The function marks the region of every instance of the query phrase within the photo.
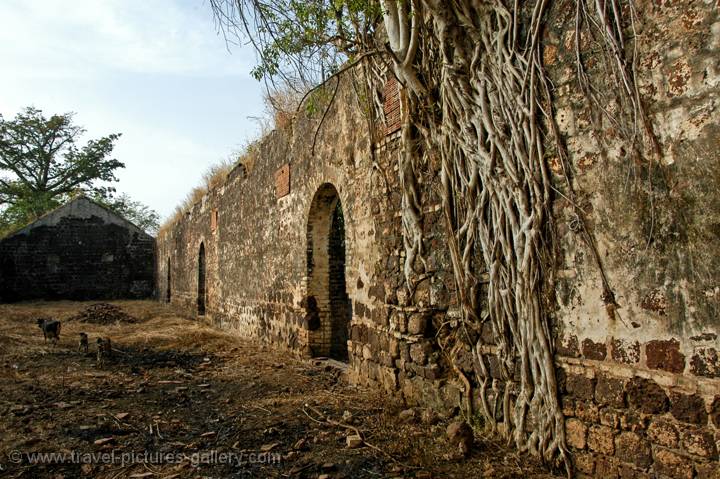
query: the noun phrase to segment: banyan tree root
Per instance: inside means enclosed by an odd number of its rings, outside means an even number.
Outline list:
[[[423,36],[426,43],[414,59],[403,59],[395,72],[402,81],[409,64],[421,73],[404,82],[415,101],[422,102],[428,91],[438,94],[440,110],[417,108],[428,113],[413,120],[426,128],[418,128],[427,150],[438,152],[441,160],[442,195],[454,274],[463,315],[461,330],[479,330],[481,302],[487,306],[504,379],[504,391],[496,391],[496,405],[501,394],[505,431],[519,450],[532,452],[549,462],[556,460],[570,468],[565,438],[564,418],[559,404],[551,339],[542,299],[544,265],[549,264],[549,246],[545,232],[549,211],[551,182],[543,156],[543,134],[538,125],[542,112],[538,110],[542,74],[538,37],[547,2],[540,0],[528,8],[519,8],[516,2],[470,2],[429,0],[421,4],[412,2],[414,23],[403,30],[407,39],[414,38],[412,28],[420,28],[420,17],[433,36]],[[475,383],[481,386],[481,412],[490,426],[495,427],[494,410],[487,402],[488,378],[482,355],[484,345],[478,334],[467,333],[463,339],[470,344],[476,372]],[[405,225],[417,223],[413,209],[403,208]],[[401,40],[390,43],[406,53],[412,50]],[[416,78],[425,78],[430,83],[421,89],[414,88]],[[403,185],[412,184],[406,168],[401,168]],[[478,279],[483,269],[490,275],[486,287]],[[412,140],[404,136],[404,148],[411,148]],[[431,58],[428,52],[439,52],[440,58]],[[407,159],[402,166],[413,165]],[[405,197],[414,198],[412,190]]]
[[[519,449],[562,464],[571,473],[555,373],[553,348],[547,318],[545,293],[554,263],[549,205],[552,186],[545,159],[544,135],[555,136],[555,144],[560,144],[558,130],[541,131],[542,117],[552,115],[550,91],[542,64],[539,40],[549,0],[519,2],[512,0],[463,1],[459,0],[382,1],[395,74],[406,87],[408,120],[401,136],[404,150],[400,164],[406,253],[405,273],[410,289],[416,256],[422,259],[421,210],[416,188],[416,134],[424,144],[424,155],[440,155],[442,195],[450,254],[463,318],[449,337],[470,347],[483,417],[491,428],[496,428],[496,408],[502,407],[505,433]],[[635,10],[632,1],[610,0],[576,0],[578,14],[576,39],[580,39],[583,21],[605,47],[607,70],[623,94],[624,112],[608,120],[622,125],[632,149],[642,155],[636,138],[643,136],[656,163],[659,150],[640,97],[635,74],[636,51],[626,60],[625,24],[634,31]],[[478,333],[484,321],[490,321],[494,335],[493,345],[500,359],[503,381],[492,385],[493,405],[487,399],[490,389],[483,353],[489,349]],[[598,102],[578,52],[578,82],[592,104]],[[444,343],[443,349],[468,390],[471,384],[453,361],[458,348]],[[614,305],[605,274],[603,288]],[[466,399],[468,410],[472,411],[472,400]]]
[[[273,60],[278,48],[291,58],[286,64],[313,72],[314,60],[321,61],[329,43],[337,46],[351,61],[337,70],[330,78],[358,65],[366,82],[362,90],[367,99],[370,124],[383,114],[377,86],[388,66],[403,86],[404,115],[399,162],[405,254],[404,274],[410,291],[429,274],[423,256],[422,200],[418,169],[440,161],[440,185],[430,185],[441,197],[461,318],[440,344],[465,386],[468,412],[472,412],[472,387],[479,389],[481,410],[488,426],[504,433],[522,451],[529,451],[548,461],[562,463],[571,474],[555,374],[554,355],[548,323],[548,292],[555,265],[550,207],[552,184],[545,160],[545,142],[562,144],[551,120],[549,131],[543,131],[544,120],[552,114],[552,101],[540,54],[540,40],[550,0],[380,0],[369,2],[309,2],[315,8],[330,9],[337,28],[316,38],[305,48],[284,50],[283,26],[292,25],[299,19],[283,14],[289,5],[307,14],[304,2],[210,0],[221,24],[250,31],[249,20],[259,27],[257,48]],[[574,0],[576,15],[577,75],[580,88],[590,103],[602,109],[605,102],[590,78],[599,71],[617,84],[619,109],[603,109],[597,129],[607,122],[618,128],[636,156],[652,150],[658,165],[659,149],[641,101],[635,73],[635,45],[624,38],[626,29],[632,33],[637,16],[632,0]],[[580,43],[583,31],[601,45],[600,68],[585,68]],[[490,349],[499,357],[502,380],[490,383],[485,358]],[[468,349],[472,355],[474,376],[469,378],[454,362],[457,352]],[[494,335],[491,344],[484,344],[480,330],[489,321]],[[616,307],[599,259],[608,308]],[[388,43],[375,27],[381,16]],[[589,245],[595,247],[588,229],[582,226]],[[571,197],[572,183],[566,171],[566,183]],[[494,419],[501,408],[503,427]],[[279,66],[273,61],[264,71],[273,71]]]

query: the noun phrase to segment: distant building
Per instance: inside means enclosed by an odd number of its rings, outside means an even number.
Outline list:
[[[35,299],[53,300],[58,299],[81,300],[100,299],[138,299],[152,297],[154,290],[154,261],[155,239],[130,222],[104,207],[85,197],[79,197],[45,215],[22,229],[0,239],[0,301],[7,302]]]

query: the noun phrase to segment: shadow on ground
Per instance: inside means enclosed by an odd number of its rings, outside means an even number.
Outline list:
[[[242,340],[198,322],[180,317],[166,306],[154,302],[115,302],[139,321],[134,323],[94,324],[70,319],[89,304],[64,302],[0,305],[0,360],[3,384],[0,399],[0,476],[18,478],[122,478],[250,477],[331,478],[437,477],[552,478],[539,465],[482,438],[469,459],[460,459],[444,438],[447,420],[430,414],[398,415],[405,407],[390,397],[347,385],[342,370],[320,361],[304,361]],[[33,319],[40,315],[58,317],[63,323],[61,339],[57,347],[45,342]],[[115,352],[103,367],[97,367],[93,342],[99,336],[111,338]],[[81,330],[90,336],[90,353],[78,352],[76,340]],[[355,448],[347,448],[347,436],[360,432],[366,442]],[[38,456],[34,453],[51,453],[55,456]]]

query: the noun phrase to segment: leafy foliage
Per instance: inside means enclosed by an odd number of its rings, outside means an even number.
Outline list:
[[[125,193],[116,196],[108,198],[96,198],[94,199],[145,231],[151,234],[155,234],[158,230],[160,223],[160,216],[157,212],[141,202],[132,199]]]
[[[115,134],[89,141],[82,147],[76,143],[85,132],[83,128],[73,124],[73,114],[54,115],[49,118],[44,117],[41,110],[29,106],[12,120],[4,120],[0,115],[0,172],[6,173],[0,180],[0,204],[15,204],[20,198],[25,199],[31,196],[39,200],[38,205],[44,205],[47,200],[70,193],[79,188],[103,194],[114,191],[111,187],[96,185],[97,181],[108,182],[116,181],[115,170],[125,166],[119,161],[109,157],[120,134]]]
[[[325,80],[345,62],[354,58],[374,37],[375,29],[381,20],[382,12],[379,2],[356,0],[274,0],[270,1],[252,0],[210,0],[217,24],[227,38],[234,38],[241,42],[247,38],[254,46],[258,55],[258,64],[252,69],[252,75],[257,79],[281,80],[290,85],[300,85],[305,89]]]
[[[115,188],[109,184],[117,181],[115,170],[125,167],[123,163],[111,157],[112,151],[121,134],[113,134],[97,139],[92,139],[81,145],[80,140],[86,129],[74,124],[72,112],[46,118],[40,109],[27,107],[11,120],[5,120],[0,114],[0,233],[6,233],[24,225],[50,210],[64,203],[79,192],[84,192],[145,229],[152,230],[157,228],[158,215],[148,207],[130,199],[126,194],[114,198]]]

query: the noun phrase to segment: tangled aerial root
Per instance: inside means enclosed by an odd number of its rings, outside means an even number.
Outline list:
[[[376,2],[307,2],[314,14],[308,16],[307,3],[276,0],[210,0],[220,25],[246,31],[260,53],[266,75],[282,69],[276,60],[279,51],[291,71],[310,74],[330,49],[348,60],[309,92],[351,68],[358,96],[374,141],[380,137],[374,126],[384,113],[379,87],[390,69],[404,87],[401,95],[404,115],[398,171],[401,189],[405,260],[403,271],[410,292],[429,275],[423,249],[423,212],[419,168],[439,164],[439,182],[428,186],[441,198],[461,320],[443,325],[440,343],[453,369],[465,385],[465,401],[470,415],[477,392],[484,422],[513,441],[519,450],[534,453],[548,462],[563,464],[571,475],[562,410],[559,403],[552,342],[548,320],[552,299],[555,247],[550,208],[554,188],[544,156],[554,152],[563,168],[567,197],[573,206],[584,237],[600,270],[608,315],[612,317],[617,306],[592,236],[574,197],[566,151],[553,116],[552,90],[543,67],[540,41],[553,0],[380,0]],[[626,40],[626,31],[634,36],[637,14],[632,0],[569,0],[575,11],[576,74],[579,88],[594,111],[594,128],[601,129],[605,121],[617,129],[631,156],[652,155],[648,168],[659,163],[659,148],[641,100],[636,79],[635,40]],[[468,349],[472,355],[473,377],[468,378],[455,362],[459,353]],[[487,354],[497,354],[502,379],[489,380]],[[591,38],[594,68],[586,68],[580,37]],[[301,26],[302,44],[287,36],[287,26]],[[479,331],[490,323],[494,338],[486,344]],[[592,85],[595,73],[601,74],[606,93]],[[373,155],[373,167],[381,171],[389,192],[389,182]],[[502,413],[502,427],[495,418]],[[313,18],[309,25],[298,20]],[[617,88],[606,88],[609,80]]]
[[[554,266],[550,210],[552,183],[545,159],[545,135],[555,136],[555,145],[561,145],[552,115],[552,99],[542,62],[540,38],[550,0],[527,2],[496,0],[477,2],[429,0],[422,2],[382,2],[387,11],[385,22],[393,49],[395,73],[407,88],[407,118],[402,137],[404,151],[400,163],[406,254],[405,275],[412,289],[413,275],[425,268],[413,266],[422,256],[421,211],[416,179],[417,143],[422,141],[425,156],[438,155],[441,163],[441,189],[448,242],[462,318],[442,346],[460,379],[465,383],[468,413],[472,413],[472,387],[477,385],[484,423],[508,436],[519,450],[530,452],[551,463],[561,463],[571,475],[562,411],[559,403],[553,351],[545,298]],[[654,152],[656,144],[639,96],[634,70],[635,52],[630,62],[624,59],[623,13],[619,0],[577,0],[576,38],[580,36],[581,16],[602,48],[621,95],[620,102],[629,123],[625,140],[634,145],[640,130]],[[453,362],[459,350],[470,347],[475,376],[471,382]],[[490,383],[484,356],[490,349],[499,356],[503,380]],[[578,80],[589,102],[599,105],[582,63],[577,42]],[[484,343],[479,331],[485,321],[491,322],[494,337],[491,345]],[[628,1],[629,28],[634,29],[635,7]],[[613,295],[603,274],[608,307],[614,306]],[[503,428],[497,427],[496,409],[502,408]],[[552,126],[547,133],[541,127],[544,119]]]

